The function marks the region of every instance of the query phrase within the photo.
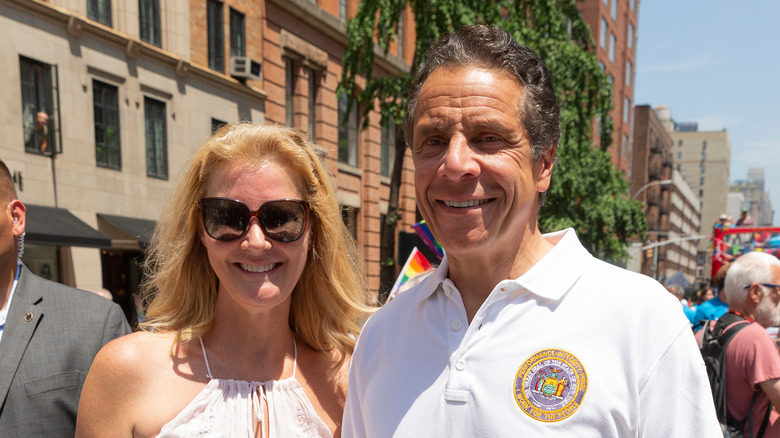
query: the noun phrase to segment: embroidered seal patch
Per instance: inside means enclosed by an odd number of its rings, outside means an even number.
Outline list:
[[[587,375],[581,362],[573,355],[567,351],[556,349],[546,349],[538,352],[530,356],[519,368],[515,376],[514,392],[517,404],[526,414],[537,420],[545,422],[556,422],[569,417],[580,407],[588,385]]]

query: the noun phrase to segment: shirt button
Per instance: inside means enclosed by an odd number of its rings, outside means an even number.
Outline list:
[[[456,369],[460,371],[464,370],[466,368],[466,364],[464,360],[459,360],[456,364]]]
[[[445,287],[444,290],[445,296],[449,297],[451,294],[451,292],[449,288]]]
[[[460,330],[462,326],[462,322],[458,320],[452,322],[452,330],[456,331]]]

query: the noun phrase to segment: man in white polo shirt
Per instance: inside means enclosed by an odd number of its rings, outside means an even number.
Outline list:
[[[516,43],[508,33],[489,26],[469,26],[432,46],[410,92],[406,124],[407,140],[413,152],[417,201],[424,218],[446,252],[440,268],[371,317],[360,336],[352,361],[342,437],[487,437],[518,436],[625,437],[716,436],[720,433],[703,362],[678,301],[654,280],[605,263],[591,256],[581,245],[573,229],[542,235],[537,226],[538,209],[549,186],[559,135],[559,108],[546,66],[533,51]],[[617,303],[628,303],[640,312],[628,312]]]

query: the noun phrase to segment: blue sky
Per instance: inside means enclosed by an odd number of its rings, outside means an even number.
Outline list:
[[[634,104],[665,105],[671,109],[672,118],[677,121],[697,121],[701,130],[728,130],[732,146],[730,180],[746,179],[749,167],[765,167],[766,189],[771,191],[775,226],[780,223],[780,114],[780,0],[748,0],[741,2],[718,0],[642,0],[639,7]]]

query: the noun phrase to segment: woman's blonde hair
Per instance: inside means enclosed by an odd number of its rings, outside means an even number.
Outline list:
[[[287,169],[303,198],[311,204],[309,216],[310,247],[305,266],[292,294],[289,321],[291,328],[312,348],[323,351],[335,350],[339,355],[338,368],[353,350],[361,321],[369,310],[363,279],[363,264],[354,241],[343,222],[332,181],[313,147],[300,132],[285,127],[244,124],[224,126],[192,157],[175,188],[153,234],[144,268],[146,275],[142,290],[147,309],[145,322],[141,323],[141,329],[163,333],[174,333],[178,342],[202,335],[209,329],[214,318],[218,281],[198,234],[201,218],[196,202],[204,196],[208,183],[226,164],[252,167],[271,162],[281,165]]]

